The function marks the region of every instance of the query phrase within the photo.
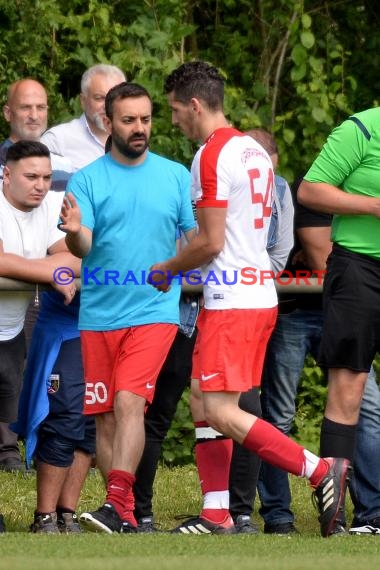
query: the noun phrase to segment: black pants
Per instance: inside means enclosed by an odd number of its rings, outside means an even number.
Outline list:
[[[196,337],[196,332],[190,339],[178,331],[176,336],[157,380],[154,398],[145,415],[145,426],[146,438],[144,451],[136,475],[136,481],[134,485],[135,503],[135,516],[137,520],[145,516],[153,516],[152,505],[153,485],[163,443],[172,421],[179,401],[185,388],[189,383],[191,376],[193,350]]]
[[[247,515],[251,515],[256,494],[256,490],[261,464],[261,459],[256,455],[238,443],[234,442],[229,481],[230,503],[230,512],[233,519],[242,514]],[[243,410],[256,416],[261,418],[261,409],[259,388],[253,388],[247,392],[241,394],[239,401],[239,407]]]

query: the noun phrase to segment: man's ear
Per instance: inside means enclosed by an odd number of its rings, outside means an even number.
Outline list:
[[[193,97],[190,101],[190,104],[193,111],[199,112],[201,106],[201,102],[197,98]]]
[[[4,105],[3,108],[3,114],[5,119],[9,124],[10,120],[10,109],[8,105]]]
[[[9,180],[10,175],[10,171],[9,167],[5,165],[3,169],[3,181],[8,182]]]
[[[112,123],[110,119],[106,116],[103,116],[103,122],[107,133],[110,135],[112,134]]]
[[[80,101],[83,112],[85,109],[85,103],[86,95],[84,93],[80,93]]]

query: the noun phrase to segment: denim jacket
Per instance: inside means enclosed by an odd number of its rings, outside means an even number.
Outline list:
[[[197,319],[200,307],[200,295],[190,295],[181,293],[179,307],[180,316],[180,320],[179,331],[186,336],[190,338],[193,334],[195,329]]]

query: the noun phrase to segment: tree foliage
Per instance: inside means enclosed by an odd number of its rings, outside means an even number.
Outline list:
[[[307,169],[332,127],[352,112],[376,105],[380,79],[378,75],[380,52],[379,14],[374,2],[367,0],[211,0],[106,0],[13,0],[0,0],[0,71],[2,75],[0,94],[4,102],[7,87],[13,80],[24,77],[33,77],[43,82],[49,93],[50,123],[55,124],[79,112],[78,94],[81,75],[87,67],[98,62],[113,63],[122,68],[130,79],[141,83],[149,89],[155,101],[155,125],[152,142],[153,149],[189,164],[194,150],[193,146],[171,127],[169,110],[162,92],[163,78],[179,63],[193,59],[205,59],[221,69],[226,78],[226,110],[231,121],[241,129],[258,126],[270,129],[275,133],[280,149],[280,170],[290,181]],[[7,125],[3,122],[0,126],[2,135],[7,136]]]
[[[80,112],[78,96],[81,76],[87,67],[99,62],[115,64],[124,70],[129,80],[139,82],[149,89],[155,102],[152,147],[155,151],[190,164],[195,147],[171,126],[170,113],[162,89],[164,77],[180,63],[194,59],[203,59],[217,66],[226,77],[226,111],[232,123],[242,129],[261,126],[274,132],[280,149],[280,171],[290,182],[307,170],[331,129],[350,113],[377,105],[380,88],[380,18],[377,3],[369,0],[127,0],[0,0],[0,97],[5,103],[7,86],[18,78],[33,77],[45,84],[49,95],[50,124],[56,124]],[[316,449],[319,419],[323,409],[325,392],[319,372],[310,364],[305,367],[303,384],[298,397],[300,408],[295,422],[293,435]],[[185,462],[192,456],[193,430],[188,410],[186,392],[164,449],[164,459],[168,462]],[[7,123],[0,123],[2,139],[8,135]]]

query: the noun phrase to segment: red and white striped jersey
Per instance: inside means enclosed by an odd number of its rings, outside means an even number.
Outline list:
[[[202,267],[202,277],[204,288],[205,306],[210,309],[249,308],[269,308],[277,305],[277,297],[273,280],[270,276],[270,262],[266,247],[272,207],[274,178],[271,160],[265,150],[250,137],[231,127],[217,129],[195,155],[191,169],[192,177],[192,192],[197,208],[212,208],[219,207],[227,209],[224,249],[209,263]]]

